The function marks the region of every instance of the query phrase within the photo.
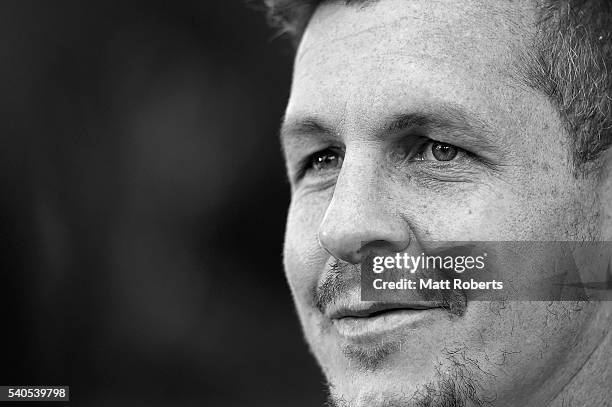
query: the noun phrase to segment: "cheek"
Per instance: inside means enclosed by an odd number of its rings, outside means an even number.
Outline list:
[[[501,240],[505,237],[509,240],[515,240],[509,236],[513,233],[508,227],[508,221],[518,209],[512,204],[513,200],[505,194],[499,194],[488,188],[483,188],[469,191],[471,192],[449,195],[425,193],[418,197],[418,202],[410,206],[404,206],[403,213],[417,237],[423,242],[436,241],[464,241],[469,240],[478,241]]]
[[[560,189],[556,180],[550,179],[548,183],[521,183],[520,187],[509,187],[508,183],[484,186],[471,192],[449,195],[424,193],[418,200],[419,204],[404,208],[404,213],[419,237],[424,241],[458,241],[473,240],[478,241],[565,240],[579,232],[567,229],[573,224],[582,224],[575,220],[582,210],[571,193],[551,197],[555,185]],[[562,183],[566,189],[571,189],[569,180]],[[534,177],[540,180],[544,177]]]
[[[326,252],[320,248],[317,236],[319,226],[324,216],[329,200],[325,197],[318,197],[302,195],[295,195],[292,199],[288,214],[284,247],[284,266],[291,289],[298,306],[310,302],[310,294],[320,274],[324,268],[328,256]]]

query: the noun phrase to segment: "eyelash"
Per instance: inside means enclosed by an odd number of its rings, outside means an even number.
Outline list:
[[[301,179],[310,171],[315,170],[315,160],[320,157],[328,155],[334,155],[340,162],[339,166],[341,167],[342,163],[343,157],[342,151],[338,148],[334,147],[329,147],[322,150],[320,150],[308,156],[301,162],[299,166],[299,170],[297,175],[297,179]]]
[[[427,138],[423,138],[413,149],[415,154],[406,154],[414,161],[431,161],[441,163],[449,163],[456,160],[458,158],[465,157],[472,158],[475,156],[467,151],[461,148],[454,145]],[[455,150],[455,155],[448,160],[440,160],[436,159],[432,160],[425,160],[423,156],[429,152],[434,156],[436,155],[431,148],[437,145],[442,148],[450,148]]]
[[[472,153],[459,147],[453,145],[428,138],[423,138],[422,141],[412,146],[405,156],[411,161],[433,162],[439,165],[446,165],[462,157],[472,160],[480,161],[479,157]],[[306,176],[308,172],[315,171],[316,160],[322,157],[333,155],[339,162],[338,167],[342,167],[343,153],[341,149],[337,147],[329,147],[318,151],[304,158],[300,164],[296,177],[299,180]],[[439,145],[443,148],[451,148],[456,150],[456,154],[449,160],[427,160],[422,157],[435,145]]]

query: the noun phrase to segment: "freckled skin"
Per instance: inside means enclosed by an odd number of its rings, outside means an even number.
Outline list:
[[[408,397],[436,378],[436,368],[449,369],[442,349],[457,346],[465,348],[465,356],[479,364],[478,394],[500,406],[536,406],[555,405],[590,406],[611,396],[605,381],[610,378],[610,334],[612,316],[611,303],[588,303],[576,312],[566,303],[512,302],[493,313],[491,303],[470,303],[465,316],[410,333],[402,350],[390,355],[386,365],[373,371],[361,371],[344,356],[335,335],[321,328],[323,316],[313,305],[311,295],[331,256],[355,262],[362,241],[405,242],[409,246],[425,241],[480,240],[612,240],[608,202],[612,187],[606,170],[601,180],[574,177],[570,161],[570,145],[558,114],[543,95],[514,81],[509,72],[516,50],[526,46],[525,39],[531,32],[534,18],[530,2],[420,1],[383,0],[362,9],[331,3],[319,7],[310,22],[296,56],[293,85],[286,115],[288,121],[304,116],[316,116],[332,124],[345,155],[341,167],[320,179],[292,181],[292,198],[287,224],[284,258],[286,272],[307,341],[331,385],[333,394],[357,406],[378,406],[400,394]],[[478,163],[454,166],[451,175],[390,161],[388,140],[374,136],[377,122],[391,113],[430,109],[447,102],[477,113],[495,129],[493,169]],[[294,147],[286,146],[289,169],[308,147]],[[518,269],[516,279],[526,278]],[[586,380],[595,373],[597,380]]]

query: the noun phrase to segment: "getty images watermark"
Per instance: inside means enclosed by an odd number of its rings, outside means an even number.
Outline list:
[[[415,275],[417,271],[450,270],[458,274],[473,270],[484,270],[487,253],[477,256],[455,256],[425,255],[425,253],[415,256],[404,253],[397,253],[393,256],[374,256],[372,260],[372,273],[379,274],[392,270],[403,270]],[[415,279],[401,278],[397,281],[386,281],[382,278],[376,278],[373,282],[373,288],[377,290],[415,289],[426,290],[462,289],[469,290],[499,290],[503,289],[503,282],[494,280],[490,281],[476,281],[472,278],[468,281],[458,278],[443,278],[439,279],[419,277]]]
[[[452,291],[460,294],[468,300],[530,300],[535,301],[612,300],[611,242],[471,242],[432,242],[423,244],[428,248],[417,254],[407,252],[397,253],[370,253],[361,263],[361,296],[363,301],[376,301],[413,302],[420,299],[427,300]]]

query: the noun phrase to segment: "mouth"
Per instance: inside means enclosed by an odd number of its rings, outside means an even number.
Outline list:
[[[433,322],[447,313],[441,303],[428,302],[424,301],[410,304],[376,303],[361,302],[355,305],[341,305],[329,310],[327,314],[339,336],[352,342],[363,342],[380,341],[382,337],[399,336],[406,330],[413,330]]]

